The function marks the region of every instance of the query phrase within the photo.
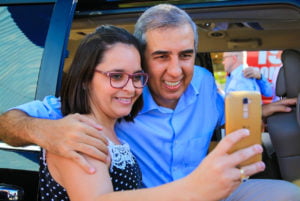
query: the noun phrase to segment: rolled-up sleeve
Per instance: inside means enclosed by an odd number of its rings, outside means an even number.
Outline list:
[[[60,99],[54,96],[48,96],[44,98],[43,101],[37,100],[26,103],[9,109],[10,110],[20,110],[24,112],[28,115],[32,117],[42,118],[47,119],[58,119],[62,117],[61,110],[61,106]]]

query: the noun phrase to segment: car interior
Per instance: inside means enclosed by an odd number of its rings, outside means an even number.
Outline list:
[[[300,116],[299,109],[299,98],[297,104],[290,113],[278,113],[271,116],[267,118],[268,128],[273,145],[277,155],[278,160],[282,178],[286,180],[292,181],[300,177],[300,148],[298,145],[300,141],[300,125],[298,120]],[[277,96],[291,98],[295,98],[299,96],[300,88],[300,82],[299,78],[300,70],[300,52],[292,49],[288,49],[283,51],[282,55],[282,59],[283,65],[280,70],[278,75],[276,92]]]
[[[248,50],[246,51],[263,50],[269,50],[298,49],[300,46],[300,41],[298,37],[300,34],[300,19],[299,8],[288,5],[280,4],[278,5],[266,5],[240,6],[226,6],[214,8],[192,8],[186,9],[198,26],[199,41],[198,50],[201,53],[214,52],[237,51]],[[70,34],[69,41],[70,59],[74,51],[71,50],[76,48],[81,38],[86,34],[94,30],[98,26],[102,24],[114,24],[123,27],[132,32],[136,21],[140,13],[126,14],[121,19],[119,15],[99,15],[95,12],[87,10],[83,10],[76,13]],[[65,66],[69,64],[68,58]]]
[[[24,12],[18,8],[19,5],[32,7],[36,5],[49,7],[45,11],[41,10],[44,15],[41,20],[47,19],[49,24],[42,22],[43,26],[38,25],[38,16],[33,15],[28,26],[32,24],[43,33],[38,36],[43,36],[43,44],[29,48],[38,49],[39,55],[26,47],[25,54],[20,53],[16,55],[9,53],[10,49],[4,50],[5,55],[0,53],[2,63],[6,59],[10,58],[9,62],[13,61],[16,66],[18,60],[26,70],[8,73],[7,69],[0,76],[0,91],[1,98],[0,113],[13,106],[17,96],[24,98],[22,101],[26,102],[49,95],[48,86],[54,88],[53,93],[58,94],[62,75],[67,72],[76,50],[82,38],[87,34],[94,31],[96,27],[105,24],[111,24],[122,27],[133,33],[135,23],[142,12],[148,7],[163,2],[155,0],[145,2],[141,0],[134,1],[126,0],[80,0],[76,1],[54,0],[41,1],[35,0],[29,3],[25,0],[4,0],[0,8],[9,5],[7,10],[18,9],[18,19],[25,19]],[[196,64],[205,68],[214,73],[219,70],[214,62],[213,54],[220,55],[228,51],[282,51],[282,65],[277,79],[276,90],[276,95],[283,98],[300,97],[300,4],[295,1],[274,1],[270,0],[262,1],[246,1],[224,0],[220,1],[178,0],[163,1],[175,4],[188,12],[198,27],[199,42],[196,60]],[[267,166],[266,171],[254,177],[259,178],[282,179],[295,182],[300,180],[300,105],[299,100],[291,113],[277,113],[267,118],[263,141],[265,150],[263,159]],[[10,162],[12,157],[25,158],[33,167],[26,169],[22,166],[15,168],[7,167],[10,163],[0,165],[0,199],[6,196],[8,187],[21,194],[16,200],[24,200],[37,200],[38,168],[38,151],[20,150],[0,147],[0,154],[7,156]],[[57,1],[62,9],[65,17],[52,19],[46,15],[57,9],[54,5]],[[24,95],[26,91],[25,82],[30,80],[35,86],[31,95]],[[13,90],[7,87],[10,80],[18,82],[19,88]],[[78,2],[73,17],[67,13],[74,11],[66,8],[75,2]],[[211,142],[216,144],[222,134],[219,129]],[[28,76],[24,79],[29,70],[34,71],[36,80]],[[34,64],[36,68],[30,68],[34,59],[32,55],[37,55],[39,61]],[[72,18],[72,23],[68,34],[68,27],[63,31],[59,29],[66,26]],[[34,28],[25,30],[34,37],[37,32]],[[22,49],[13,43],[12,53]],[[0,40],[0,45],[9,40],[3,36]],[[7,17],[10,13],[6,12],[5,18],[17,23],[16,19],[12,20]],[[0,22],[3,22],[3,9],[0,13]],[[11,33],[18,34],[10,26],[4,29],[11,29]],[[57,22],[52,30],[47,26]],[[54,46],[59,46],[59,51],[53,51]],[[28,56],[32,59],[17,60]],[[6,159],[0,155],[0,163]],[[4,88],[8,93],[1,93]],[[0,73],[3,65],[0,62]],[[49,40],[50,35],[55,42]],[[9,85],[16,87],[15,83]],[[65,24],[60,23],[65,19]],[[13,184],[17,186],[11,186],[7,184]],[[6,143],[0,142],[1,146]],[[22,187],[21,191],[17,185]],[[9,2],[16,2],[14,5]]]

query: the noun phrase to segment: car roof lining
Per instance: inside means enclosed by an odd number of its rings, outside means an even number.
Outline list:
[[[295,6],[288,4],[280,4],[266,5],[254,5],[230,6],[199,8],[187,8],[185,9],[190,15],[196,23],[198,27],[199,39],[199,43],[198,52],[213,52],[250,50],[269,50],[286,49],[291,48],[296,49],[300,49],[300,41],[298,37],[300,34],[300,9]],[[76,12],[72,26],[70,37],[69,45],[68,49],[73,51],[77,46],[82,38],[88,33],[94,31],[96,27],[102,24],[113,24],[124,28],[132,32],[136,21],[140,15],[142,11],[120,14],[102,14],[94,11],[89,12],[85,11],[84,13]],[[213,25],[224,22],[228,24],[227,29],[215,31],[212,29]],[[256,23],[262,30],[248,26],[248,23]]]

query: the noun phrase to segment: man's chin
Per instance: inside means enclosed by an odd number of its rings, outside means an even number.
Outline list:
[[[170,94],[171,93],[165,94],[167,95],[163,98],[167,101],[165,102],[175,103],[173,102],[178,102],[178,101],[182,95],[184,93],[182,92],[178,92],[174,93]]]

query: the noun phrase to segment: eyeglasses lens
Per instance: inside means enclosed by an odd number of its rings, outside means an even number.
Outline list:
[[[146,85],[147,79],[147,75],[143,73],[135,73],[131,75],[124,73],[120,72],[113,72],[109,73],[110,80],[112,87],[119,88],[123,88],[128,82],[131,77],[132,80],[132,84],[133,82],[134,87],[138,88],[142,88]]]

